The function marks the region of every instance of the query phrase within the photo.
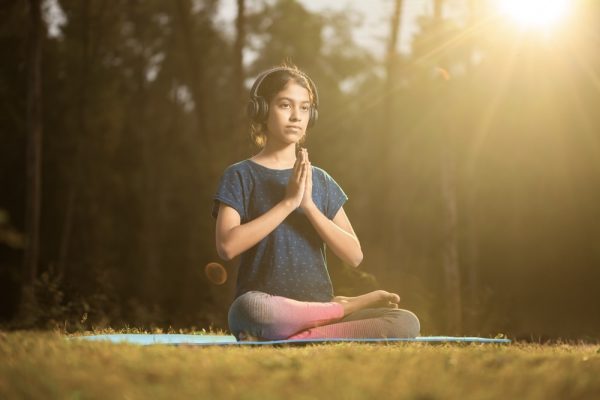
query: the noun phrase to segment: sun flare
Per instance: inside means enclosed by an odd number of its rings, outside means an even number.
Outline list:
[[[501,13],[512,19],[524,28],[532,28],[547,29],[559,23],[565,18],[569,10],[570,0],[497,0],[497,6]]]

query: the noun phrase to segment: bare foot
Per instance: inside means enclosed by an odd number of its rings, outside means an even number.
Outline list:
[[[262,339],[258,337],[253,336],[245,332],[240,332],[238,336],[239,336],[239,341],[244,342],[255,342],[262,341]]]
[[[344,315],[347,315],[362,309],[369,308],[383,307],[390,308],[398,308],[398,304],[401,298],[397,294],[388,292],[383,290],[377,290],[366,294],[354,297],[337,296],[332,299],[332,302],[340,303],[344,308]]]

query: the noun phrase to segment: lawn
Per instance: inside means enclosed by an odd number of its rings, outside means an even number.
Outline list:
[[[550,345],[514,344],[508,345],[354,344],[348,343],[312,345],[303,347],[202,347],[142,346],[70,340],[63,334],[47,332],[0,332],[0,399],[176,399],[183,398],[206,399],[383,399],[387,398],[422,399],[600,399],[600,346],[588,344],[558,344]]]

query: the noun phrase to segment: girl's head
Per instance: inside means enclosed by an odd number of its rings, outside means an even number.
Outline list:
[[[260,74],[253,86],[251,92],[251,98],[248,105],[248,113],[252,120],[251,129],[251,137],[255,144],[261,148],[265,146],[269,136],[284,140],[297,140],[297,144],[304,142],[306,130],[317,120],[318,95],[316,89],[310,78],[296,67],[284,65],[266,71]],[[300,136],[293,132],[296,126],[301,127]]]

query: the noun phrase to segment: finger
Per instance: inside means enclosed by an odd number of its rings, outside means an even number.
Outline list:
[[[308,162],[306,162],[304,163],[304,167],[305,171],[304,172],[306,176],[307,181],[308,180],[309,170],[310,167]]]
[[[299,171],[297,177],[297,182],[300,183],[304,182],[306,173],[305,172],[305,163],[303,162],[302,161],[299,165]]]
[[[297,152],[296,159],[294,165],[295,166],[296,166],[301,163],[302,159],[300,151],[298,154]]]
[[[300,172],[301,162],[301,157],[298,156],[294,164],[293,171],[293,176],[297,178]]]
[[[302,183],[305,181],[306,177],[306,163],[303,162],[302,164],[300,177],[299,182]]]
[[[306,182],[307,186],[312,193],[312,171],[311,164],[312,163],[308,162],[306,164]]]

